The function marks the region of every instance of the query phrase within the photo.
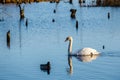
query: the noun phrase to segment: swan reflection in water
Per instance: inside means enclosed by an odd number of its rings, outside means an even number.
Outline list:
[[[74,73],[73,72],[73,68],[72,61],[72,56],[68,56],[68,61],[69,69],[66,71],[70,74]]]
[[[68,60],[69,70],[66,71],[70,74],[74,73],[73,72],[73,70],[72,57],[73,57],[77,58],[79,61],[84,62],[90,62],[94,60],[96,60],[99,55],[88,55],[82,56],[84,55],[80,56],[74,56],[68,55]]]
[[[73,71],[72,60],[72,56],[76,57],[76,58],[82,62],[89,62],[96,59],[99,55],[99,52],[96,50],[92,48],[87,47],[89,48],[83,48],[75,53],[72,53],[72,48],[73,38],[70,36],[69,36],[65,39],[65,43],[67,41],[69,41],[68,50],[68,61],[69,67],[70,67],[68,72],[69,72],[71,75]]]
[[[96,60],[99,55],[89,55],[85,56],[76,56],[76,58],[82,62],[91,62],[92,60]]]

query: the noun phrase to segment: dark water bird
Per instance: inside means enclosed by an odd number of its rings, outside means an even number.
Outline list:
[[[97,50],[90,48],[86,47],[88,48],[83,48],[77,51],[76,53],[72,53],[72,48],[73,38],[70,36],[68,36],[65,41],[65,42],[68,41],[69,41],[68,50],[68,55],[81,56],[86,56],[90,55],[91,56],[95,55],[99,55],[99,52]]]
[[[108,19],[110,19],[110,12],[108,12]]]
[[[74,9],[70,9],[71,14],[71,18],[76,18],[76,11],[78,10]]]
[[[6,40],[8,48],[10,48],[10,30],[9,30],[6,35]]]
[[[41,64],[40,67],[41,70],[47,72],[49,75],[50,73],[51,65],[49,61],[48,60],[47,64]]]

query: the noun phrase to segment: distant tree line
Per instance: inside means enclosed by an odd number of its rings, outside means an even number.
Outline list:
[[[0,0],[0,3],[23,3],[27,2],[25,3],[32,2],[36,2],[49,1],[53,1],[51,0]]]
[[[97,0],[96,2],[97,6],[120,6],[120,0]]]
[[[96,4],[97,6],[120,6],[120,0],[96,0]],[[43,1],[45,2],[45,1],[59,1],[59,0],[0,0],[0,3],[28,3],[29,2],[30,3],[30,2],[42,2]],[[79,1],[82,1],[82,0],[79,0]],[[84,1],[84,0],[83,0]]]

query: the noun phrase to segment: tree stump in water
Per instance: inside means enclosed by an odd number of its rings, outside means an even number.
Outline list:
[[[74,9],[70,9],[71,14],[71,18],[76,18],[76,11],[78,10]]]

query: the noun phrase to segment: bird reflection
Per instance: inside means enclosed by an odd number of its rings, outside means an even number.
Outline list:
[[[73,73],[73,69],[72,60],[72,56],[68,56],[68,62],[69,68],[68,73],[71,74]]]
[[[92,60],[96,60],[99,55],[89,55],[85,56],[76,56],[76,58],[82,62],[91,62]]]
[[[86,56],[76,56],[68,55],[68,61],[69,69],[66,71],[71,75],[73,73],[73,69],[72,58],[73,57],[77,58],[79,61],[84,62],[90,62],[94,60],[96,60],[99,55]]]

